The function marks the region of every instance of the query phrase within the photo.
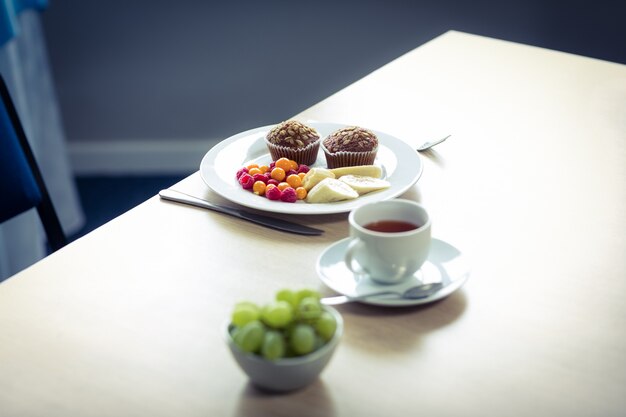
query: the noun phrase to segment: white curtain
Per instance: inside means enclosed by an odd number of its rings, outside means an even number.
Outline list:
[[[66,151],[65,137],[55,94],[39,13],[34,10],[24,10],[18,17],[19,31],[12,39],[0,46],[0,70],[8,86],[26,133],[28,137],[66,234],[75,233],[84,223],[84,216],[80,205]],[[45,256],[45,235],[38,216],[34,209],[0,225],[0,282],[39,260]]]

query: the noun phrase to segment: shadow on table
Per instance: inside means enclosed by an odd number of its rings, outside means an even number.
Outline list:
[[[428,159],[435,163],[435,164],[441,168],[445,168],[446,164],[446,161],[442,154],[433,149],[430,149],[425,151],[421,152],[421,154],[423,157]]]
[[[249,383],[244,388],[241,393],[238,407],[234,415],[238,417],[246,417],[253,416],[257,417],[272,416],[276,416],[277,410],[280,410],[280,415],[286,415],[295,416],[300,415],[308,409],[315,410],[316,415],[332,417],[336,415],[332,398],[323,382],[323,372],[321,376],[313,384],[300,390],[284,393],[278,393],[262,390]]]
[[[345,330],[342,343],[349,344],[363,350],[384,354],[392,354],[414,349],[419,346],[424,339],[430,333],[441,329],[453,323],[462,316],[467,306],[467,298],[464,290],[460,289],[444,299],[428,304],[413,306],[393,308],[355,303],[337,306],[345,321]],[[375,332],[378,337],[371,337]]]
[[[419,188],[419,181],[418,184],[417,182],[418,186],[414,186],[410,188],[397,198],[411,200],[421,204],[423,204],[422,200],[422,196],[420,191]]]

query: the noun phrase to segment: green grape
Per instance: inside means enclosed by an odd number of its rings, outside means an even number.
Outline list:
[[[255,304],[251,302],[243,301],[245,302],[240,302],[235,305],[231,318],[231,323],[238,327],[242,327],[246,324],[251,321],[258,320],[260,316],[260,311],[259,307]]]
[[[260,348],[263,342],[265,333],[265,328],[261,322],[257,320],[249,322],[235,332],[233,340],[235,344],[244,352],[257,352]]]
[[[289,341],[290,345],[294,352],[298,355],[304,355],[309,353],[313,351],[315,347],[315,331],[311,325],[305,324],[297,324],[291,333]]]
[[[314,290],[310,289],[303,289],[296,292],[296,301],[298,305],[304,298],[310,297],[315,297],[318,301],[321,297],[320,293]]]
[[[267,305],[262,309],[261,316],[262,321],[269,326],[275,328],[282,328],[288,325],[293,319],[293,311],[291,306],[292,305],[285,301],[276,301]]]
[[[277,301],[285,301],[289,303],[294,309],[296,308],[298,303],[298,299],[296,294],[294,291],[287,289],[283,289],[279,291],[278,291],[275,297]]]
[[[285,341],[283,335],[280,331],[274,330],[268,330],[265,334],[261,348],[261,355],[265,358],[269,360],[275,360],[284,357],[286,352],[286,346]]]
[[[313,322],[319,318],[323,310],[318,298],[312,297],[314,296],[310,296],[302,299],[299,304],[296,315],[298,319],[304,321],[309,322]]]
[[[323,311],[319,317],[314,324],[315,329],[318,334],[325,341],[329,341],[333,336],[335,332],[337,327],[337,323],[333,315],[327,311]]]

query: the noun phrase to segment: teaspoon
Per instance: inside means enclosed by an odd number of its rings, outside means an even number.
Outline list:
[[[404,291],[390,290],[381,291],[353,296],[342,295],[322,298],[320,303],[327,305],[336,305],[350,302],[363,300],[371,297],[385,295],[396,295],[401,299],[416,299],[428,297],[443,288],[443,283],[429,283],[427,284],[423,284],[409,288]]]
[[[426,142],[416,149],[419,152],[427,150],[436,145],[441,143],[451,136],[452,135],[447,136],[437,140],[432,141],[428,141]]]

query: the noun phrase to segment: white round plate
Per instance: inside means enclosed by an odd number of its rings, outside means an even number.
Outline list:
[[[254,163],[267,165],[272,161],[264,140],[266,134],[275,125],[269,125],[240,133],[222,141],[209,150],[202,160],[200,166],[200,174],[205,183],[214,191],[229,200],[244,206],[270,212],[293,214],[325,214],[347,212],[365,203],[394,198],[406,191],[419,179],[423,168],[421,160],[415,149],[402,140],[379,131],[374,131],[379,139],[379,148],[375,164],[381,166],[383,173],[383,178],[390,182],[391,186],[384,190],[370,193],[353,200],[322,204],[311,204],[301,201],[290,203],[268,200],[242,188],[234,176],[240,167]],[[346,126],[340,124],[311,122],[306,124],[316,129],[322,138],[336,130]],[[312,166],[326,167],[325,157],[321,148],[317,160]]]
[[[386,290],[402,292],[409,288],[420,284],[442,282],[445,287],[428,297],[417,299],[404,299],[391,295],[374,296],[358,302],[382,306],[409,306],[429,303],[446,297],[461,287],[469,278],[470,266],[465,256],[455,247],[439,239],[432,239],[429,257],[420,270],[406,281],[399,284],[387,285],[377,284],[366,276],[359,277],[351,272],[344,263],[344,257],[350,238],[346,238],[335,243],[328,247],[320,256],[317,263],[317,271],[323,283],[341,295],[356,296]]]

